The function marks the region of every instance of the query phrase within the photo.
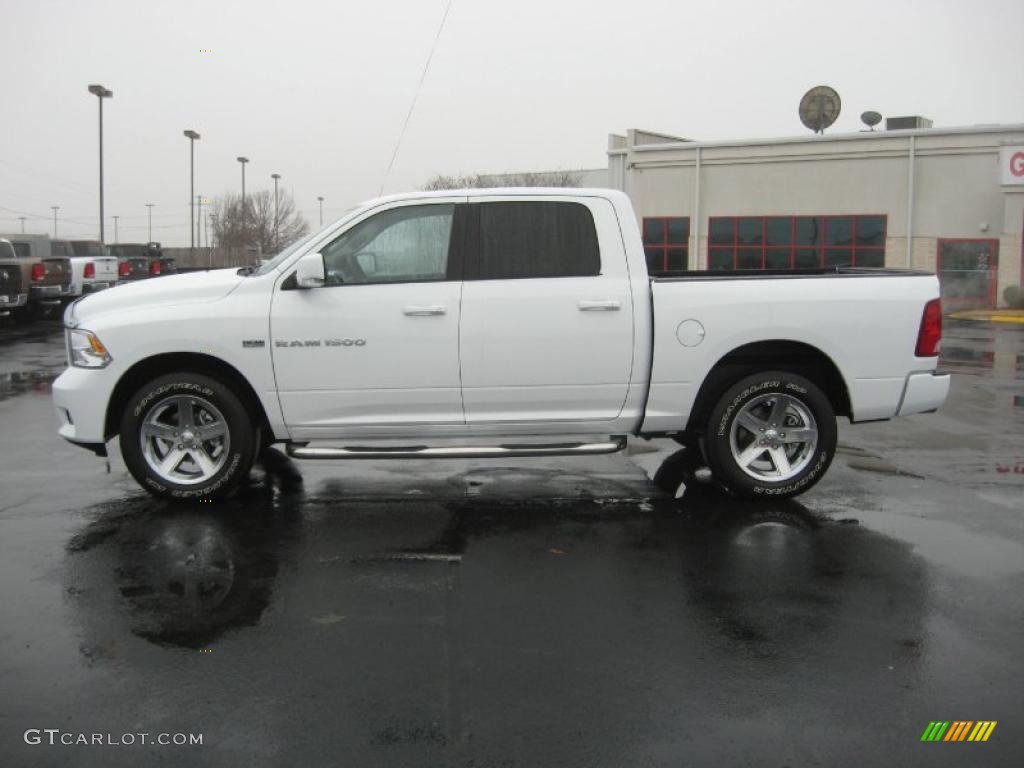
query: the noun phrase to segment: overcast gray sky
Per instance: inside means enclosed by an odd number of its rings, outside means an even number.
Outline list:
[[[248,155],[247,189],[271,188],[274,171],[314,225],[319,194],[326,197],[325,218],[377,193],[448,0],[218,1],[4,0],[0,38],[0,69],[5,75],[0,148],[0,232],[19,230],[18,215],[28,215],[27,231],[52,232],[51,205],[60,205],[60,236],[97,236],[97,99],[86,92],[88,83],[101,83],[116,94],[105,106],[107,241],[114,241],[110,215],[120,215],[120,242],[146,239],[146,203],[154,203],[154,238],[170,245],[188,244],[188,141],[181,132],[190,127],[203,135],[196,145],[196,191],[212,198],[241,187],[237,155]],[[603,167],[607,133],[638,127],[702,139],[795,135],[806,132],[796,116],[799,97],[819,82],[835,86],[843,99],[843,112],[831,132],[856,131],[862,110],[929,116],[939,126],[1024,122],[1024,4],[1020,0],[807,2],[638,0],[454,0],[386,191],[415,189],[434,174]]]

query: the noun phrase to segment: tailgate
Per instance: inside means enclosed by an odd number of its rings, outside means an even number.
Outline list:
[[[45,277],[40,281],[35,281],[34,285],[69,285],[71,281],[71,277],[72,273],[70,259],[66,257],[51,257],[42,259],[45,269]]]
[[[95,272],[95,281],[100,282],[112,282],[118,280],[118,261],[116,257],[93,257],[92,260],[94,264]]]
[[[149,260],[145,257],[120,257],[120,263],[129,265],[127,274],[121,274],[121,279],[129,280],[147,278],[149,277]]]
[[[12,295],[25,292],[23,285],[23,274],[20,264],[16,263],[0,263],[0,295]]]

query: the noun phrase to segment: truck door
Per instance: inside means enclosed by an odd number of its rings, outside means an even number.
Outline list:
[[[291,289],[287,272],[276,287],[271,312],[271,340],[275,374],[284,418],[294,438],[386,434],[397,427],[418,426],[463,427],[458,352],[461,276],[448,256],[456,204],[464,198],[404,202],[370,212],[321,249],[325,265],[325,286],[311,289]]]
[[[623,408],[630,382],[633,347],[633,309],[623,244],[612,204],[605,199],[584,197],[569,199],[548,196],[470,197],[466,242],[460,344],[464,409],[470,427],[547,423],[600,423],[613,421]]]

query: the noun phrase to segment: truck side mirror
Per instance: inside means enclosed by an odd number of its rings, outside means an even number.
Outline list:
[[[308,254],[301,258],[297,265],[296,274],[296,284],[298,288],[305,289],[321,287],[325,284],[325,273],[323,255],[318,252]]]

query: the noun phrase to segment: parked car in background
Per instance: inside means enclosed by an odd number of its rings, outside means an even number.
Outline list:
[[[23,273],[14,248],[10,241],[6,239],[0,239],[0,317],[6,317],[14,310],[23,308],[27,305],[28,297],[28,282]]]
[[[116,285],[118,278],[118,259],[110,255],[99,241],[75,240],[69,242],[72,252],[72,294],[76,296],[105,289]]]
[[[150,278],[150,271],[147,245],[142,243],[122,243],[108,246],[110,254],[118,260],[118,278],[120,282],[126,282]]]
[[[151,276],[158,276],[172,274],[177,272],[175,259],[164,255],[160,242],[149,242],[147,245],[150,262],[149,268]]]
[[[36,234],[0,234],[0,238],[6,238],[13,247],[25,280],[29,285],[28,307],[16,310],[14,314],[29,313],[47,315],[59,309],[62,301],[71,295],[71,281],[72,271],[70,258],[66,256],[54,256],[49,236]]]
[[[133,281],[175,273],[176,268],[174,259],[163,255],[160,242],[150,242],[148,243],[134,243],[116,244],[109,246],[110,254],[118,258],[119,266],[118,276],[121,281]]]

